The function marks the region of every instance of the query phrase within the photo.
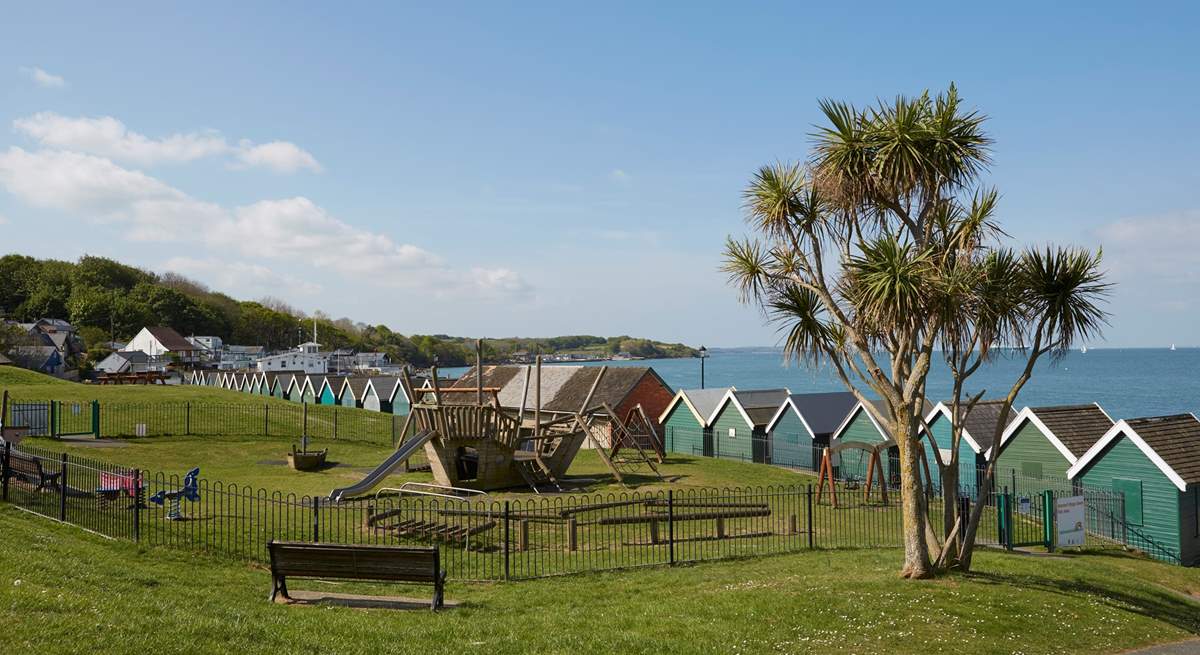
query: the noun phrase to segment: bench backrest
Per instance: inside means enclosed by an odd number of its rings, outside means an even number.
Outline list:
[[[272,572],[282,576],[368,580],[420,582],[435,582],[439,574],[439,557],[437,548],[419,548],[390,546],[323,544],[295,542],[268,542]]]
[[[9,459],[9,469],[25,475],[31,475],[44,476],[44,470],[39,459],[35,457],[26,455],[16,452],[11,452]]]

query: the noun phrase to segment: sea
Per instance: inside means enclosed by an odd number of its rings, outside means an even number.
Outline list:
[[[1073,351],[1056,360],[1044,356],[1018,397],[1014,408],[1098,402],[1114,420],[1190,412],[1200,414],[1200,347],[1172,350],[1165,348],[1091,348],[1087,352]],[[704,387],[736,387],[741,390],[786,388],[795,393],[845,390],[831,369],[786,361],[781,348],[749,348],[712,349],[704,362]],[[983,390],[985,398],[1003,398],[1025,365],[1020,355],[1002,355],[980,368],[972,377],[967,388],[972,394]],[[593,362],[585,365],[650,366],[675,390],[701,387],[701,362],[700,358]],[[953,380],[944,362],[938,359],[931,371],[927,386],[930,401],[949,399]],[[445,369],[447,376],[461,375],[467,368]]]

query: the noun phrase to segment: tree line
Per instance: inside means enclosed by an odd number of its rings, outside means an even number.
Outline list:
[[[158,274],[102,257],[84,256],[74,263],[12,254],[0,258],[0,309],[0,317],[27,323],[42,318],[60,318],[75,325],[93,357],[107,350],[102,344],[129,340],[144,326],[166,325],[185,335],[219,336],[227,344],[260,345],[270,350],[286,349],[310,338],[315,319],[319,340],[327,350],[343,348],[385,353],[395,362],[405,362],[417,367],[467,365],[475,360],[474,340],[446,335],[402,335],[383,325],[371,325],[344,318],[334,319],[320,312],[309,315],[278,299],[238,300],[175,273]],[[503,361],[523,352],[550,354],[578,352],[600,355],[627,353],[642,357],[667,357],[692,356],[693,350],[681,344],[666,344],[645,339],[580,335],[543,338],[510,338],[486,339],[483,345],[487,361]]]

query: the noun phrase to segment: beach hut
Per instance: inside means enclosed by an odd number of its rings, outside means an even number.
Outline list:
[[[276,375],[272,390],[271,395],[277,398],[286,400],[290,398],[289,394],[292,388],[294,381],[297,376],[296,372],[281,372]]]
[[[398,378],[392,388],[388,390],[388,405],[390,413],[397,415],[409,415],[412,402],[405,389],[403,380]]]
[[[1001,415],[1003,400],[981,400],[976,403],[965,418],[959,448],[959,486],[965,490],[977,487],[979,470],[985,466],[990,453],[998,424],[1008,427],[1015,420],[1016,414],[1010,407],[1006,415]],[[952,414],[950,402],[940,402],[926,414],[925,420],[943,461],[947,461],[952,453]],[[923,441],[932,483],[935,488],[940,488],[940,468],[929,439],[924,437]]]
[[[714,454],[718,457],[732,458],[759,463],[770,463],[770,456],[766,428],[790,392],[786,389],[777,389],[742,391],[731,389],[723,396],[707,422],[713,432]]]
[[[681,390],[677,392],[658,419],[662,427],[666,451],[694,455],[713,456],[713,443],[712,432],[707,420],[724,397],[733,387]]]
[[[391,394],[399,379],[391,376],[376,376],[368,379],[367,385],[364,389],[362,403],[363,408],[372,411],[392,413]]]
[[[766,428],[770,452],[770,460],[772,464],[816,470],[819,464],[821,449],[828,446],[831,438],[858,402],[851,392],[829,392],[823,393],[791,394],[785,399]]]
[[[306,377],[303,373],[299,373],[292,376],[285,391],[286,398],[290,401],[298,403],[302,402],[302,395]]]
[[[338,404],[347,407],[353,407],[362,408],[362,401],[367,383],[369,382],[369,378],[360,376],[353,376],[345,378],[340,392]]]
[[[260,395],[271,396],[272,394],[274,382],[278,374],[271,372],[264,372],[260,374],[260,386],[258,392]]]
[[[1121,537],[1127,543],[1157,558],[1189,565],[1200,565],[1200,421],[1192,413],[1168,416],[1122,420],[1109,429],[1068,471],[1069,479],[1081,481],[1084,486],[1110,489],[1124,495],[1124,519]]]
[[[322,378],[321,386],[318,393],[317,403],[323,405],[334,405],[338,404],[341,390],[346,376],[327,375]]]
[[[1072,491],[1073,485],[1067,479],[1067,471],[1115,424],[1097,403],[1080,405],[1024,408],[1004,431],[996,455],[996,482],[998,486],[1008,485],[1014,491],[1024,488],[1041,490],[1050,489],[1063,493]]]
[[[830,445],[851,442],[878,444],[892,439],[889,432],[881,425],[863,403],[856,402],[830,437]],[[871,457],[867,451],[850,449],[833,456],[833,465],[838,468],[838,477],[862,479],[866,478]],[[889,448],[888,461],[885,467],[889,480],[895,479],[899,475],[898,447]],[[881,400],[871,400],[872,405],[880,412],[885,414],[889,411],[885,402]],[[934,408],[927,400],[923,406],[922,413],[927,414]],[[930,465],[932,475],[933,464],[931,460]]]
[[[247,372],[244,377],[241,388],[242,393],[252,393],[253,388],[256,386],[258,374],[255,372]]]
[[[301,381],[299,385],[299,402],[310,404],[317,404],[318,402],[320,388],[323,382],[323,376],[317,375],[307,375],[296,378]]]

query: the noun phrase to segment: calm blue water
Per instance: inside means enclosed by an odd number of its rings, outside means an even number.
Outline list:
[[[1173,351],[1162,349],[1094,349],[1085,354],[1073,352],[1055,364],[1044,358],[1017,400],[1016,407],[1097,402],[1115,419],[1185,412],[1200,412],[1200,348],[1186,348]],[[788,387],[793,393],[843,390],[842,385],[830,371],[798,365],[785,366],[778,348],[713,350],[705,363],[705,387],[735,386],[741,389]],[[612,366],[652,366],[673,389],[700,387],[700,359],[665,359],[628,362],[602,362]],[[1023,365],[1022,360],[1005,358],[981,368],[972,378],[971,386],[974,391],[985,390],[985,397],[997,397],[1007,392]],[[929,380],[929,398],[936,400],[948,397],[952,388],[947,368],[939,362],[935,365]],[[467,369],[447,369],[445,375],[459,375]]]

